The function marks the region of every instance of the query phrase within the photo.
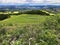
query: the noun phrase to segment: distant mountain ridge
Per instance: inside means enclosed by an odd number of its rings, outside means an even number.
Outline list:
[[[38,9],[60,9],[60,5],[0,5],[0,10],[28,10],[35,9],[33,10]]]

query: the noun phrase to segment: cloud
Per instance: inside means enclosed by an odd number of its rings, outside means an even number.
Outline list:
[[[21,4],[29,3],[34,4],[60,4],[60,0],[0,0],[0,3],[6,4],[10,3],[11,4],[16,4],[14,3]]]
[[[43,3],[45,1],[43,0],[33,0],[33,3]]]
[[[1,3],[26,3],[26,0],[1,0]]]
[[[43,3],[48,4],[58,4],[59,3],[60,5],[60,0],[33,0],[34,3],[41,3],[45,4]]]
[[[56,4],[60,3],[60,0],[46,0],[46,3],[50,4],[48,3],[52,4]]]

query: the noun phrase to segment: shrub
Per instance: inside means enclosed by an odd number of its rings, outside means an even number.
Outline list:
[[[0,16],[0,20],[3,20],[10,17],[10,15],[2,14]]]
[[[53,16],[46,18],[46,21],[44,23],[45,28],[48,29],[56,29],[58,22],[57,17],[56,16]]]
[[[42,32],[38,34],[37,41],[39,44],[44,45],[57,45],[58,43],[57,39],[56,38],[57,36],[53,33],[56,31],[47,30],[46,30],[42,31]]]

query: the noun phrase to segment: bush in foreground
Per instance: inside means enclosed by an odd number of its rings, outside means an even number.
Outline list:
[[[0,14],[0,20],[3,20],[10,17],[10,15],[2,14]]]
[[[1,30],[0,35],[0,44],[3,45],[58,45],[57,36],[55,33],[57,32],[54,30],[48,30],[41,27],[43,25],[38,24],[40,25],[31,24],[33,25],[29,24],[22,27],[14,26],[11,27],[9,25],[8,27],[6,26],[2,28],[1,28],[0,32]],[[4,30],[4,31],[3,32],[3,30]],[[2,32],[2,33],[1,34],[1,32]]]

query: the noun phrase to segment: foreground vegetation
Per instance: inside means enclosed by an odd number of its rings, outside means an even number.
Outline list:
[[[2,21],[0,21],[0,45],[60,45],[60,15],[49,16],[45,15],[37,14],[19,14],[21,15],[16,16],[18,15],[11,15],[11,17],[6,19]]]

